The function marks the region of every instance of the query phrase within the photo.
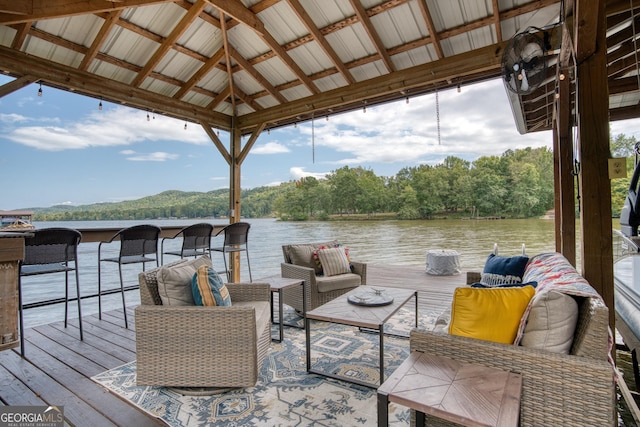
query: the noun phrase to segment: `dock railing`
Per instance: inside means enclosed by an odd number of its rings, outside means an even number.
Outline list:
[[[632,255],[636,255],[640,253],[640,236],[631,238],[625,235],[619,230],[613,229],[612,237],[613,245],[613,259],[614,263],[621,259]]]

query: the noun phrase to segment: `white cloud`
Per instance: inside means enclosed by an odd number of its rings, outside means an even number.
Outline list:
[[[0,113],[0,122],[7,123],[19,123],[27,121],[27,119],[25,116],[13,113],[11,114]]]
[[[333,163],[343,165],[355,165],[379,163],[396,163],[405,164],[427,163],[434,164],[451,155],[469,159],[490,155],[500,155],[507,150],[528,147],[552,146],[551,132],[542,132],[525,135],[518,135],[501,79],[489,82],[463,87],[460,94],[455,89],[439,92],[440,141],[438,138],[438,118],[435,94],[411,98],[409,104],[400,102],[367,108],[366,113],[356,111],[352,113],[333,116],[328,120],[315,120],[313,133],[310,122],[299,125],[300,141],[304,140],[309,145],[314,141],[316,149],[326,147],[343,154],[343,158]]]
[[[163,116],[158,116],[154,119],[147,120],[147,112],[124,107],[116,107],[108,110],[92,112],[76,121],[63,123],[56,126],[28,126],[16,128],[6,133],[5,137],[15,142],[38,149],[50,151],[60,151],[70,149],[82,149],[90,147],[122,146],[147,141],[176,141],[193,144],[205,144],[210,143],[210,139],[199,125],[189,126],[184,130],[184,122]],[[58,118],[38,119],[38,123],[50,121],[59,122]]]
[[[291,177],[295,180],[299,179],[303,177],[307,177],[311,176],[316,178],[319,179],[324,179],[329,172],[325,172],[317,173],[306,172],[303,167],[291,167],[290,169],[290,173]]]
[[[131,150],[124,150],[128,153],[122,153],[128,156],[126,160],[135,161],[158,161],[158,162],[177,159],[180,155],[163,152],[143,153],[139,153],[131,152]]]
[[[285,153],[290,152],[290,149],[284,145],[277,142],[272,141],[258,146],[254,146],[251,151],[252,154],[274,154]]]

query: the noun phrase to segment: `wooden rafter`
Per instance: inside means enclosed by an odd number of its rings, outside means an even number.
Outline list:
[[[186,30],[191,23],[197,18],[200,13],[208,4],[206,0],[198,0],[189,10],[187,13],[174,28],[171,32],[154,53],[150,59],[132,82],[132,86],[139,87],[146,78],[150,75],[153,70]]]
[[[264,35],[266,32],[264,25],[256,15],[244,6],[241,2],[234,0],[206,0],[211,4],[229,16],[251,28],[260,35]]]
[[[396,68],[383,43],[379,35],[368,16],[360,0],[349,0],[360,22],[363,26],[378,53],[379,56],[389,72],[394,72]]]
[[[9,25],[48,19],[103,12],[110,12],[116,10],[155,4],[172,2],[172,0],[123,0],[118,2],[97,0],[75,1],[71,2],[67,0],[31,0],[33,5],[33,9],[31,13],[23,14],[0,13],[0,25]],[[6,4],[23,3],[25,0],[3,0]]]
[[[16,29],[16,34],[13,40],[12,39],[11,48],[19,50],[21,49],[26,38],[30,30],[31,22],[24,22],[14,26]]]
[[[229,95],[234,116],[237,112],[237,108],[236,104],[234,91],[235,89],[234,85],[232,68],[231,59],[230,45],[228,40],[228,36],[226,26],[226,19],[222,10],[219,10],[224,50],[225,58],[225,62],[228,79],[228,83]]]
[[[231,93],[231,89],[230,85],[226,85],[228,86],[224,89],[216,96],[214,98],[207,106],[206,108],[209,110],[213,110],[217,108],[224,100],[230,97]]]
[[[181,101],[169,99],[159,94],[141,89],[93,74],[13,50],[7,47],[0,46],[0,63],[4,69],[17,76],[33,76],[52,85],[86,95],[97,97],[102,97],[113,102],[128,105],[145,110],[152,110],[164,113],[166,115],[196,122],[204,121],[225,129],[230,129],[230,118],[223,114],[201,107]]]
[[[432,19],[426,0],[419,0],[418,3],[424,20],[426,25],[429,32],[430,42],[432,43],[438,59],[444,58],[444,56],[439,37]]]
[[[492,5],[494,21],[494,24],[497,42],[501,42],[502,40],[502,35],[501,20],[499,6],[499,1],[497,0],[492,0]]]
[[[227,50],[232,59],[238,63],[238,65],[242,68],[248,73],[276,99],[281,103],[286,103],[287,101],[273,85],[265,78],[247,61],[231,46],[227,46]]]
[[[98,53],[100,48],[104,42],[104,41],[118,21],[123,10],[117,10],[108,14],[108,18],[104,22],[85,55],[79,67],[80,70],[87,70],[89,66]]]
[[[212,69],[216,67],[225,56],[225,49],[221,48],[196,71],[190,79],[181,86],[179,90],[172,96],[176,99],[180,99],[183,97],[196,86],[197,83],[209,73]]]
[[[499,76],[502,52],[506,42],[489,46],[471,51],[466,53],[444,58],[436,63],[430,63],[401,70],[369,80],[356,83],[346,88],[341,88],[289,102],[285,105],[268,108],[262,111],[245,115],[238,118],[238,125],[241,129],[252,128],[262,123],[274,123],[281,119],[309,113],[313,111],[325,111],[329,108],[340,106],[346,104],[354,104],[382,94],[399,93],[404,90],[420,86],[428,86],[441,81],[458,78],[467,74],[472,70],[477,73],[489,72]]]

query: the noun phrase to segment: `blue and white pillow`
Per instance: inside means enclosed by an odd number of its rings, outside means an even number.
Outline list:
[[[192,292],[195,305],[200,306],[232,306],[229,292],[219,275],[214,269],[206,265],[204,265],[198,268],[192,279]]]
[[[522,279],[527,264],[530,259],[526,256],[519,256],[507,257],[490,254],[487,259],[481,278],[481,283],[490,286],[495,286],[501,284],[511,284],[522,283]]]

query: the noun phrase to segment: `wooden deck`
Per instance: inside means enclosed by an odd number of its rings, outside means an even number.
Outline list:
[[[19,348],[0,352],[0,405],[62,405],[67,422],[72,425],[113,426],[134,426],[164,425],[160,421],[109,392],[90,378],[95,375],[128,362],[135,360],[135,321],[132,307],[127,307],[130,328],[125,330],[122,310],[103,313],[102,320],[96,315],[83,317],[84,341],[79,340],[77,319],[72,319],[68,328],[64,328],[61,321],[35,327],[25,330],[26,347],[26,360],[20,357]],[[453,290],[465,282],[465,275],[439,277],[426,275],[423,267],[369,265],[367,275],[369,285],[409,288],[419,290],[419,310],[443,311],[450,303]]]

